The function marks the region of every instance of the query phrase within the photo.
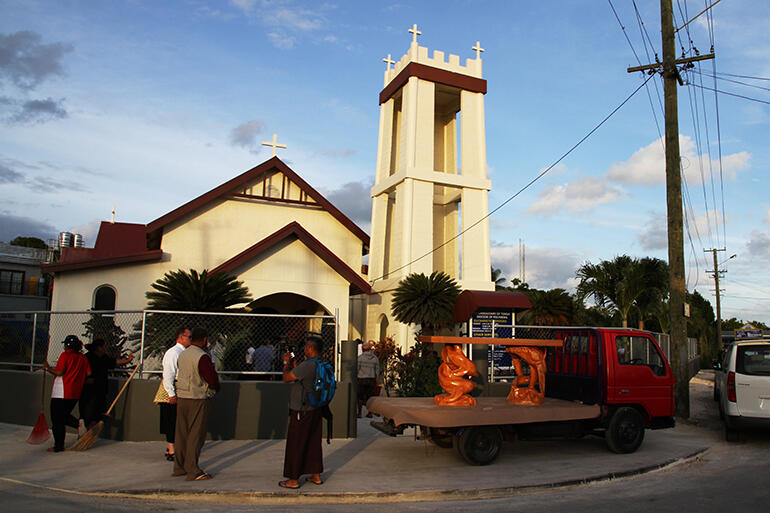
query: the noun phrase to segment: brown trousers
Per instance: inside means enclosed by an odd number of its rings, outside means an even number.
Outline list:
[[[322,449],[322,421],[321,408],[308,411],[300,411],[290,410],[289,424],[287,434],[284,466],[283,475],[289,479],[297,479],[304,474],[314,474],[323,472]]]
[[[209,409],[209,402],[205,399],[189,399],[177,398],[177,412],[175,432],[175,459],[173,475],[179,475],[186,474],[188,480],[192,480],[203,472],[198,465],[200,453],[206,438]]]

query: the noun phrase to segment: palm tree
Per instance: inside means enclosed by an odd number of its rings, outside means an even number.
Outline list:
[[[181,270],[170,271],[150,285],[156,291],[148,291],[146,295],[148,302],[148,309],[155,310],[194,311],[212,312],[223,311],[232,306],[251,302],[252,298],[247,288],[243,286],[243,282],[237,281],[235,277],[225,273],[208,274],[208,270],[203,270],[200,274],[192,268],[189,273]]]
[[[502,275],[502,270],[493,267],[491,270],[491,280],[495,285],[495,290],[499,291],[500,290],[506,290],[505,284],[507,280]]]
[[[412,273],[400,282],[394,294],[391,312],[394,318],[398,321],[405,324],[420,324],[424,335],[430,335],[436,330],[453,325],[453,310],[460,288],[453,279],[443,272],[434,271],[429,277],[424,274]]]
[[[663,302],[668,296],[669,282],[669,275],[668,264],[663,260],[656,258],[645,257],[634,261],[641,269],[645,286],[644,290],[635,301],[636,306],[639,313],[639,329],[644,329],[644,321],[653,316],[659,304]]]
[[[524,324],[548,326],[559,326],[570,325],[573,321],[575,311],[573,299],[564,289],[558,288],[545,291],[533,289],[528,290],[526,293],[532,305],[532,307],[523,314],[521,321]]]
[[[577,289],[579,299],[583,300],[590,295],[598,305],[603,307],[610,306],[621,316],[623,328],[628,326],[628,316],[634,306],[636,301],[645,291],[644,269],[639,264],[637,260],[625,255],[621,255],[610,261],[603,261],[598,264],[586,263],[579,268],[576,275],[580,280]]]

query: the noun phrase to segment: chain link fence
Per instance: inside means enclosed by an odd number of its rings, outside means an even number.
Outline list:
[[[283,354],[287,351],[295,354],[297,363],[304,360],[303,346],[307,335],[317,335],[323,339],[323,357],[337,369],[340,355],[337,323],[334,316],[153,311],[89,311],[85,312],[0,312],[0,365],[9,368],[35,370],[45,361],[54,364],[64,349],[62,342],[67,335],[76,335],[86,344],[97,338],[105,339],[108,354],[115,357],[133,353],[144,374],[161,374],[163,353],[175,343],[176,333],[179,328],[204,327],[208,333],[208,351],[219,373],[233,378],[254,379],[268,379],[281,375]]]

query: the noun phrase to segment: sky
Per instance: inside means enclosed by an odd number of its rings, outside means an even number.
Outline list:
[[[485,97],[492,263],[508,279],[524,277],[531,287],[575,289],[577,267],[622,255],[667,259],[662,79],[625,70],[661,57],[659,1],[641,0],[523,2],[509,1],[332,2],[289,0],[72,1],[0,0],[0,231],[0,242],[19,235],[49,238],[64,230],[81,233],[91,247],[100,221],[109,220],[114,206],[117,221],[145,224],[271,157],[271,149],[260,144],[278,134],[279,157],[367,232],[370,227],[370,189],[374,181],[379,117],[378,95],[383,86],[384,56],[400,59],[412,41],[408,29],[418,24],[420,45],[471,59],[477,40],[485,50],[481,56],[489,91]],[[770,79],[770,2],[723,0],[678,32],[677,52],[708,54],[713,46],[716,57],[682,73],[686,84],[678,88],[684,202],[687,287],[714,302],[712,248],[718,248],[723,317],[770,322]],[[693,18],[711,2],[674,0],[676,27]],[[525,266],[520,265],[520,246],[524,246]]]

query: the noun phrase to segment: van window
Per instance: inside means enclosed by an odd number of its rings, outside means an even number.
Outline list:
[[[617,336],[615,340],[616,344],[618,363],[622,365],[639,365],[648,366],[657,376],[665,376],[665,366],[661,357],[651,340],[645,337],[635,336]]]
[[[739,346],[736,357],[736,372],[745,375],[770,375],[770,345],[749,345],[747,346]]]

